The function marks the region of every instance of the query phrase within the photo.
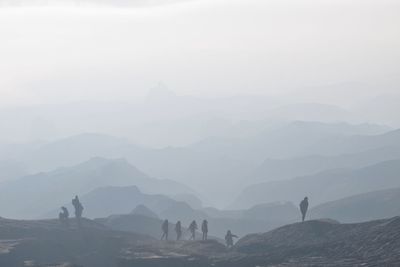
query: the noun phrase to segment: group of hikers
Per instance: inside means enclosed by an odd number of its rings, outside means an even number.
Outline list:
[[[80,224],[80,220],[82,217],[83,209],[84,209],[77,195],[76,197],[72,199],[72,204],[74,208],[75,212],[75,216],[77,220],[78,224]],[[69,224],[69,212],[67,208],[63,206],[61,209],[62,210],[59,214],[59,220],[64,224],[68,226]]]
[[[302,222],[304,222],[308,208],[309,203],[308,202],[308,197],[305,197],[300,203],[300,209],[302,216]],[[233,238],[238,238],[238,235],[232,234],[231,230],[228,230],[225,237],[226,244],[228,248],[233,246],[234,243]],[[197,224],[194,219],[190,224],[187,230],[191,233],[189,240],[195,240],[196,231],[198,228]],[[164,220],[162,227],[162,235],[161,240],[168,240],[169,228],[169,220]],[[208,236],[208,221],[204,219],[201,226],[202,236],[202,240],[207,240]],[[182,228],[181,221],[179,221],[175,224],[176,240],[181,240],[182,234]]]
[[[77,195],[72,201],[72,204],[74,208],[75,212],[75,216],[77,220],[78,224],[80,224],[80,220],[84,209]],[[63,206],[61,209],[62,210],[59,214],[59,220],[64,224],[68,226],[69,224],[69,213],[67,208]],[[187,230],[191,235],[189,240],[196,240],[196,232],[198,228],[197,222],[194,219],[190,224]],[[304,222],[308,208],[308,197],[305,197],[300,203],[300,209],[302,216],[302,222]],[[226,244],[228,248],[233,246],[234,243],[233,239],[239,237],[231,232],[231,230],[228,230],[225,237]],[[168,240],[169,228],[169,221],[165,220],[162,224],[162,235],[161,240]],[[201,226],[202,236],[202,240],[208,240],[208,221],[204,219]],[[176,225],[175,223],[176,240],[181,240],[182,236],[182,228],[181,221],[177,221]]]
[[[197,222],[194,219],[190,224],[187,230],[188,231],[189,231],[191,235],[189,239],[190,240],[196,240],[196,231],[198,228]],[[168,220],[164,220],[162,224],[162,233],[161,240],[168,240],[169,230],[169,222]],[[204,241],[208,239],[208,222],[207,220],[203,220],[201,227],[202,235],[202,240]],[[231,230],[228,230],[225,239],[227,247],[232,247],[234,242],[233,243],[233,238],[238,238],[238,236],[233,234],[232,234]],[[177,221],[175,225],[176,239],[177,241],[181,240],[182,236],[182,228],[181,221]]]

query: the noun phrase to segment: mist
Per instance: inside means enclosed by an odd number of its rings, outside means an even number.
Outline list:
[[[58,266],[87,267],[157,266],[220,266],[244,267],[281,265],[290,266],[355,266],[365,264],[377,266],[398,263],[398,239],[394,233],[399,231],[400,169],[400,4],[394,0],[321,0],[169,0],[138,0],[12,1],[0,0],[0,245],[5,250],[0,256],[0,266],[47,266],[56,262]]]

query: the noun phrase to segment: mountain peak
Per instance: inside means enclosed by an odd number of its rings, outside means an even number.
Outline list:
[[[146,100],[149,102],[161,102],[168,101],[172,99],[175,99],[177,96],[174,92],[167,87],[164,83],[160,82],[156,85],[156,86],[150,89],[147,95]]]
[[[141,204],[137,206],[136,206],[134,210],[132,210],[131,214],[144,216],[147,217],[152,218],[159,219],[158,215],[147,207],[145,205]]]

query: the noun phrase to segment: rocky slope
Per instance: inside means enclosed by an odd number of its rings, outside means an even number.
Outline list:
[[[216,240],[200,241],[160,241],[133,233],[112,231],[101,224],[88,220],[84,220],[80,229],[73,220],[68,228],[55,220],[37,221],[21,221],[0,219],[0,266],[14,267],[27,266],[42,267],[46,266],[125,267],[234,267],[333,266],[345,267],[356,266],[400,266],[400,216],[395,218],[352,224],[340,224],[331,220],[318,221],[290,224],[262,234],[252,234],[243,238],[231,249],[226,249],[224,245]]]
[[[400,201],[400,188],[390,188],[392,189],[374,191],[345,198],[321,204],[313,208],[309,212],[309,218],[315,219],[324,218],[331,218],[339,221],[343,223],[351,223],[362,222],[386,218],[390,218],[399,214],[400,214],[400,207],[398,204]]]
[[[20,220],[12,220],[0,218],[0,266],[14,267],[27,266],[43,267],[46,266],[65,266],[106,267],[115,266],[118,258],[123,248],[135,246],[139,242],[150,240],[150,238],[137,234],[124,233],[110,230],[101,224],[83,218],[80,228],[77,224],[75,220],[70,220],[69,226],[63,225],[57,220],[24,221]],[[69,262],[77,265],[68,265]]]
[[[400,218],[396,217],[388,220],[381,220],[355,224],[341,224],[323,221],[311,221],[304,223],[299,223],[285,226],[261,235],[251,235],[244,238],[237,243],[235,247],[236,252],[246,255],[239,260],[235,261],[236,266],[255,266],[254,264],[261,266],[362,266],[400,266]],[[241,265],[236,265],[240,262],[244,263]]]
[[[210,267],[251,267],[258,266],[262,267],[305,266],[341,266],[345,267],[356,266],[400,266],[400,216],[386,220],[381,220],[355,224],[341,224],[331,221],[310,221],[288,225],[263,234],[256,234],[247,236],[240,240],[232,250],[219,249],[219,244],[212,241],[193,242],[179,247],[165,247],[149,254],[131,254],[131,258],[127,257],[119,262],[120,266],[127,267],[133,266],[150,267],[160,266],[167,267],[193,266]],[[209,249],[203,250],[204,246]]]

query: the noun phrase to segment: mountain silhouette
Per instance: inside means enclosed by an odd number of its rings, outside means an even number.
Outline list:
[[[43,215],[52,210],[57,209],[66,203],[69,203],[73,196],[86,194],[100,187],[111,186],[136,186],[145,193],[156,193],[161,192],[174,194],[192,192],[189,188],[179,183],[168,180],[163,180],[152,178],[140,171],[123,159],[112,160],[101,158],[95,158],[75,166],[62,168],[49,172],[26,176],[16,180],[5,182],[0,189],[0,206],[4,216],[18,218],[36,218]],[[130,206],[127,212],[132,210],[138,203]],[[29,206],[26,205],[26,199],[29,199]],[[7,203],[13,203],[12,207]]]

